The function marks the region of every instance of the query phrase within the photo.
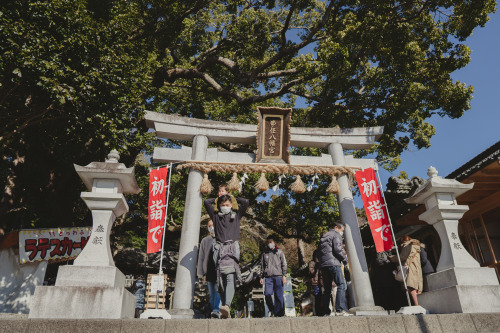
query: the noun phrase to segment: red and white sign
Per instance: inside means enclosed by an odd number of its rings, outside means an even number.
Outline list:
[[[19,257],[21,265],[28,262],[63,260],[71,260],[76,258],[86,245],[91,234],[92,227],[76,227],[72,228],[35,229],[19,230]]]
[[[148,224],[147,253],[154,253],[161,250],[161,245],[165,216],[167,185],[167,176],[168,168],[153,169],[150,173],[149,198],[148,207],[148,213],[149,217]]]
[[[393,241],[391,235],[391,229],[388,214],[384,202],[382,194],[378,185],[378,182],[373,168],[368,168],[355,173],[356,180],[359,186],[360,193],[363,201],[367,217],[374,241],[377,253],[382,251],[391,250],[393,247]]]

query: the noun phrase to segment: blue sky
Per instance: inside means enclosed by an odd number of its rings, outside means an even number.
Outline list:
[[[401,170],[405,170],[409,177],[418,176],[427,179],[427,169],[431,164],[439,171],[439,175],[444,177],[495,143],[500,140],[500,52],[500,13],[491,14],[490,21],[482,28],[477,28],[466,43],[472,50],[470,63],[464,68],[456,72],[452,76],[454,80],[458,80],[474,87],[474,97],[471,103],[471,109],[458,119],[441,118],[437,115],[428,121],[436,127],[436,133],[431,140],[431,148],[404,152],[402,156],[402,162],[397,170],[391,173],[385,170],[380,170],[380,174],[384,188],[389,177],[393,175],[397,176]]]

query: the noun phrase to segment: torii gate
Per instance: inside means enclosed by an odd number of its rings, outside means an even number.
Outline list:
[[[193,141],[192,147],[184,147],[177,149],[155,147],[153,157],[156,162],[172,162],[195,161],[254,163],[256,158],[254,153],[220,152],[215,148],[208,149],[208,142],[235,144],[256,144],[257,125],[243,124],[195,119],[146,111],[145,117],[147,126],[156,130],[157,137],[174,140]],[[379,168],[375,159],[357,159],[350,156],[344,156],[344,149],[367,149],[372,147],[375,142],[383,133],[383,127],[351,128],[352,129],[291,127],[290,145],[297,147],[327,148],[329,153],[321,156],[290,156],[290,165],[343,166],[356,166],[362,168]],[[204,176],[199,170],[191,169],[189,173],[176,276],[176,284],[173,302],[173,309],[169,311],[172,317],[182,318],[193,317],[192,309],[202,205],[202,196],[199,189]],[[359,227],[352,194],[347,175],[342,175],[338,177],[339,190],[338,197],[341,219],[346,224],[344,235],[349,262],[354,293],[355,307],[349,310],[357,314],[388,314],[384,309],[375,305]]]

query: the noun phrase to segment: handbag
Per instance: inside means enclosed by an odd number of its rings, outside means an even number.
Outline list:
[[[412,258],[408,264],[409,265],[399,266],[398,266],[396,271],[395,272],[395,280],[399,282],[403,282],[408,275],[409,266],[415,258],[418,253],[418,251]],[[404,270],[404,274],[403,276],[403,272]]]

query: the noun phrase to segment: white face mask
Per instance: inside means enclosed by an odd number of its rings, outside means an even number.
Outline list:
[[[214,227],[208,227],[209,234],[210,233],[214,233]]]
[[[273,243],[269,243],[268,245],[269,249],[273,250],[275,248],[275,244]]]
[[[231,211],[231,207],[229,206],[221,206],[220,209],[222,214],[229,214]]]
[[[344,233],[343,231],[339,231],[339,233],[342,237]]]

